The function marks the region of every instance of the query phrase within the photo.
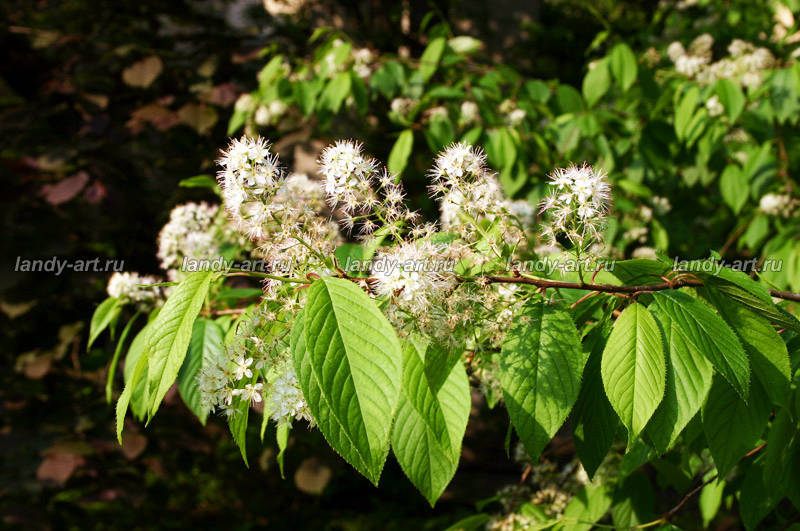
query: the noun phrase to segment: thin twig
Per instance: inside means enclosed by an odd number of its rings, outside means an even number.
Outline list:
[[[481,278],[490,283],[529,284],[544,289],[550,288],[563,289],[574,289],[616,294],[624,293],[632,295],[636,294],[678,289],[682,287],[701,287],[705,284],[700,280],[695,278],[681,278],[668,282],[654,284],[634,286],[622,286],[607,284],[596,284],[581,282],[570,282],[526,277],[486,276]],[[796,293],[774,290],[769,290],[770,294],[775,297],[800,303],[800,293]]]

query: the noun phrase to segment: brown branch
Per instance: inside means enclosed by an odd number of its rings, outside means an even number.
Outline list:
[[[581,282],[572,282],[524,277],[502,276],[486,276],[480,277],[489,283],[527,284],[541,288],[574,289],[616,294],[636,294],[678,289],[682,287],[701,287],[705,284],[700,280],[695,278],[680,278],[672,281],[646,285],[630,286],[622,286],[607,284],[596,284]],[[800,303],[800,293],[795,293],[773,290],[769,290],[771,296]]]

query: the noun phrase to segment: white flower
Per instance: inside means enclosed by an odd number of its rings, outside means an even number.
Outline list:
[[[578,248],[589,248],[593,242],[600,240],[600,232],[604,226],[610,203],[610,186],[605,173],[601,170],[596,170],[590,166],[584,165],[555,170],[550,176],[550,184],[553,188],[552,193],[541,202],[540,211],[551,215],[551,225],[544,230],[551,244],[555,244],[558,235],[563,234]]]
[[[685,56],[686,52],[682,44],[678,41],[674,41],[668,46],[667,51],[667,55],[675,64],[679,58]]]
[[[268,107],[271,117],[277,118],[284,114],[288,106],[280,99],[276,99],[271,102]]]
[[[264,384],[260,383],[255,384],[245,384],[244,389],[238,389],[234,390],[232,394],[240,397],[240,399],[244,401],[253,402],[257,403],[262,401],[262,397],[261,393]]]
[[[267,106],[262,105],[258,107],[255,113],[254,118],[255,123],[260,126],[264,126],[269,125],[272,120],[272,116]]]
[[[133,272],[114,272],[110,278],[107,287],[107,292],[109,296],[139,303],[145,305],[155,302],[160,296],[159,288],[147,286],[160,282],[157,278],[152,276],[143,276]]]
[[[221,168],[218,177],[225,207],[239,230],[257,240],[262,236],[264,223],[272,219],[273,212],[270,205],[270,198],[283,186],[284,174],[280,167],[278,157],[270,152],[270,146],[265,139],[244,137],[232,141],[218,163]]]
[[[722,115],[724,112],[724,108],[719,99],[717,95],[715,94],[708,99],[705,104],[705,105],[711,117]]]
[[[642,259],[657,260],[657,255],[655,249],[651,247],[643,246],[635,249],[632,253],[632,258],[638,259]]]
[[[473,123],[477,121],[479,117],[479,109],[478,105],[474,102],[470,101],[465,101],[461,103],[460,110],[461,119],[464,124],[469,124]]]
[[[354,212],[371,193],[371,182],[375,177],[378,165],[375,160],[363,154],[361,144],[346,140],[341,140],[324,149],[320,159],[320,170],[324,177],[324,184],[329,203],[334,206],[342,204],[346,212]]]
[[[461,183],[475,181],[484,178],[487,172],[485,167],[486,157],[485,153],[480,149],[464,143],[454,143],[436,157],[434,166],[430,173],[435,185],[442,185],[448,188],[457,188]]]
[[[441,248],[429,242],[410,242],[394,247],[377,257],[373,262],[371,275],[375,280],[375,291],[379,294],[389,296],[403,308],[412,312],[424,311],[455,285],[451,275],[447,275],[450,271],[452,265],[442,258]]]
[[[218,206],[202,202],[200,203],[188,203],[177,206],[171,211],[169,220],[161,230],[158,237],[158,249],[157,256],[160,260],[161,267],[166,270],[174,269],[181,265],[183,258],[200,259],[208,259],[219,255],[219,248],[218,241],[219,231],[214,225],[215,218],[218,211]]]
[[[249,112],[253,110],[255,106],[255,101],[251,94],[242,94],[235,103],[235,110],[241,112],[245,113]]]
[[[526,116],[526,111],[522,109],[517,108],[508,113],[506,118],[507,123],[512,126],[517,126],[522,123],[522,122]]]
[[[390,102],[390,107],[392,111],[400,115],[404,116],[411,112],[415,106],[417,102],[415,99],[409,98],[395,98]]]
[[[291,422],[291,420],[301,420],[312,421],[311,413],[300,389],[296,374],[290,361],[286,359],[275,367],[277,377],[268,385],[266,394],[267,398],[266,403],[270,409],[270,417],[279,425]]]
[[[660,196],[654,196],[651,200],[653,210],[657,215],[662,216],[666,214],[671,211],[672,207],[670,202],[668,198]]]
[[[791,216],[798,203],[798,201],[786,194],[780,194],[770,193],[761,197],[759,203],[759,207],[762,212],[768,215],[787,218]]]
[[[253,358],[247,358],[243,355],[239,355],[234,361],[234,376],[235,380],[240,380],[245,377],[251,378],[253,374],[249,367],[253,364]]]

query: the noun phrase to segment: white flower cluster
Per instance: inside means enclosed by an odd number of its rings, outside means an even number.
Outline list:
[[[497,178],[485,167],[486,157],[482,151],[464,143],[458,143],[450,146],[439,155],[430,174],[432,181],[430,188],[431,193],[440,198],[440,223],[443,229],[457,233],[465,240],[472,241],[479,232],[473,223],[467,222],[470,218],[475,221],[486,219],[502,224],[497,231],[506,243],[518,245],[526,240],[526,235],[532,228],[536,215],[535,209],[526,200],[509,200],[504,194]]]
[[[415,107],[419,101],[412,98],[394,98],[390,104],[390,109],[399,115],[404,116],[408,115]]]
[[[461,124],[465,126],[478,122],[480,118],[479,108],[476,102],[470,101],[463,101],[460,106],[460,118]]]
[[[314,423],[299,385],[292,363],[288,347],[283,338],[274,336],[268,341],[258,336],[276,322],[277,316],[270,313],[257,313],[242,323],[233,342],[226,349],[227,359],[201,369],[198,382],[202,403],[213,411],[219,411],[229,416],[236,410],[237,400],[252,403],[264,402],[267,413],[277,424],[290,423],[294,420],[303,420]]]
[[[276,99],[267,104],[259,106],[256,110],[253,118],[256,124],[263,127],[274,123],[285,113],[287,106],[282,100]]]
[[[331,207],[340,209],[343,214],[342,225],[350,232],[358,224],[361,236],[368,237],[381,225],[387,226],[395,236],[399,234],[399,225],[404,222],[412,222],[417,218],[417,214],[409,210],[404,203],[405,193],[396,180],[386,169],[380,170],[380,165],[376,160],[364,154],[362,145],[349,140],[344,140],[327,147],[323,152],[319,160],[320,172],[324,177],[324,184],[328,202]]]
[[[443,252],[447,246],[433,244],[428,241],[405,242],[397,246],[390,248],[375,259],[371,273],[375,284],[375,290],[378,294],[391,297],[397,306],[410,313],[415,314],[426,311],[434,304],[442,299],[456,285],[452,272],[453,264],[448,261]]]
[[[695,79],[700,82],[709,84],[719,79],[730,79],[738,81],[744,86],[753,88],[758,86],[762,80],[764,70],[771,68],[774,64],[774,57],[768,49],[761,47],[756,47],[752,44],[739,39],[734,39],[728,47],[729,56],[712,63],[712,48],[714,41],[710,34],[704,34],[699,36],[691,43],[688,52],[679,41],[671,43],[667,50],[667,55],[673,62],[677,71],[687,77]],[[712,104],[711,112],[720,108]]]
[[[600,231],[604,229],[610,206],[610,186],[605,172],[586,165],[555,170],[550,176],[550,184],[553,189],[551,194],[541,202],[540,212],[550,214],[551,224],[545,227],[543,234],[550,244],[556,245],[558,236],[563,235],[577,248],[581,250],[588,248],[591,244],[601,239]]]
[[[353,51],[352,55],[353,61],[353,70],[357,76],[363,79],[367,79],[371,74],[371,70],[370,66],[374,59],[374,53],[368,48],[360,48]]]
[[[313,424],[312,416],[298,383],[297,376],[290,360],[285,359],[273,369],[277,375],[267,386],[267,398],[266,405],[269,406],[271,419],[278,425],[290,423],[294,420],[303,420]]]
[[[107,292],[109,296],[137,303],[146,307],[152,305],[161,298],[160,288],[151,286],[160,282],[160,280],[153,276],[146,276],[133,272],[115,272],[111,276],[107,285]]]
[[[171,211],[169,220],[159,233],[157,257],[160,261],[160,266],[168,272],[168,276],[172,279],[175,275],[175,269],[180,266],[184,258],[200,259],[213,258],[219,253],[220,231],[215,222],[219,206],[202,203],[188,203],[177,206]]]
[[[283,186],[284,176],[278,157],[270,152],[269,145],[263,138],[244,138],[233,140],[218,163],[222,168],[218,175],[220,185],[226,210],[239,230],[254,240],[260,240],[264,235],[264,224],[273,220],[273,206],[269,200]]]
[[[759,203],[759,207],[762,212],[767,215],[786,218],[791,217],[800,202],[787,194],[781,194],[769,193],[761,197]]]

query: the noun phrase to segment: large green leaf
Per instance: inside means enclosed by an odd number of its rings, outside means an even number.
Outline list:
[[[221,327],[214,321],[207,319],[197,319],[194,324],[187,354],[178,374],[177,379],[178,390],[185,404],[197,416],[201,423],[205,425],[210,409],[202,404],[197,381],[199,374],[203,368],[212,366],[222,361],[225,353],[224,340],[224,334]]]
[[[433,75],[436,71],[445,49],[447,42],[444,37],[437,37],[430,41],[420,58],[419,63],[419,67],[417,71],[419,77],[423,83],[427,82]]]
[[[377,485],[388,452],[392,420],[399,396],[402,358],[401,346],[391,325],[371,299],[351,281],[333,278],[323,278],[314,282],[308,290],[306,305],[292,328],[292,352],[300,386],[316,421],[329,444],[370,481]]]
[[[730,383],[743,399],[747,400],[750,382],[749,361],[746,353],[735,334],[722,318],[701,301],[684,293],[673,291],[665,291],[654,294],[654,303],[661,313],[669,316],[674,322],[675,333],[701,353],[711,362],[716,370]]]
[[[612,495],[610,489],[604,485],[591,486],[587,485],[577,492],[565,509],[562,517],[563,521],[557,528],[572,531],[589,531],[593,526],[591,525],[603,517],[610,507],[612,502]]]
[[[124,303],[119,298],[109,297],[97,306],[92,316],[90,323],[90,329],[87,349],[89,349],[100,334],[113,322],[117,319]]]
[[[143,356],[147,358],[148,406],[148,414],[152,419],[169,387],[174,383],[186,355],[191,337],[194,322],[201,309],[207,295],[210,284],[217,274],[209,271],[200,271],[189,274],[173,291],[152,324],[152,331],[148,335]]]
[[[714,341],[713,337],[704,336],[704,330],[697,327],[687,326],[683,313],[676,310],[676,304],[671,297],[663,297],[658,293],[655,297],[650,309],[661,326],[667,352],[666,388],[664,398],[648,424],[646,430],[646,435],[659,452],[664,453],[673,445],[684,428],[700,409],[711,387],[713,374],[712,365],[703,354],[703,347]]]
[[[705,285],[717,291],[743,305],[771,322],[790,329],[796,333],[800,333],[800,322],[794,316],[783,311],[779,308],[770,300],[766,299],[752,290],[745,288],[741,283],[729,278],[723,278],[715,276],[709,276],[704,279]]]
[[[629,446],[635,441],[662,400],[665,389],[665,362],[661,337],[656,321],[645,307],[638,303],[633,303],[625,309],[617,319],[603,353],[601,365],[601,376],[609,401],[628,431],[628,442]]]
[[[107,403],[111,403],[113,388],[113,383],[116,372],[117,365],[129,333],[134,323],[140,314],[138,311],[128,322],[124,328],[119,339],[113,356],[109,366],[108,373],[106,377],[106,385],[105,389],[106,393],[106,399]]]
[[[461,443],[466,427],[471,407],[469,385],[463,365],[457,360],[438,389],[432,386],[424,371],[428,357],[446,357],[445,352],[423,343],[409,340],[403,343],[403,365],[402,390],[394,424],[392,430],[392,447],[399,463],[408,477],[433,506],[452,478],[457,468],[461,451]]]
[[[765,319],[741,305],[713,290],[705,290],[708,297],[717,309],[724,320],[729,324],[741,341],[749,357],[753,371],[764,387],[773,403],[781,405],[786,405],[790,396],[791,368],[789,355],[786,345],[780,336]]]
[[[387,165],[388,170],[391,174],[396,175],[401,174],[405,168],[413,148],[414,137],[412,129],[405,129],[398,137],[392,148],[388,158]]]
[[[604,94],[609,90],[611,79],[607,60],[600,60],[595,64],[593,68],[589,70],[583,80],[582,89],[583,95],[587,103],[590,107],[600,100]]]
[[[236,444],[239,449],[245,465],[249,467],[246,449],[246,437],[249,418],[250,406],[250,401],[238,397],[234,399],[227,419],[230,432]],[[253,384],[257,379],[259,375],[255,374],[249,380],[245,380],[244,384]]]
[[[702,412],[703,427],[709,447],[720,477],[724,478],[735,464],[750,450],[754,447],[761,436],[769,418],[770,410],[769,400],[757,379],[752,382],[749,404],[744,402],[724,379],[716,375]]]
[[[609,55],[610,63],[610,69],[619,85],[626,91],[631,87],[637,76],[638,70],[636,59],[630,47],[624,43],[618,43],[611,51]]]
[[[598,327],[591,330],[584,340],[584,350],[590,353],[583,372],[583,383],[573,411],[573,438],[577,453],[589,477],[593,476],[610,449],[619,426],[619,420],[605,394],[601,377],[601,360],[607,334],[602,328]]]
[[[717,95],[731,121],[734,123],[744,108],[746,99],[739,85],[728,79],[720,79],[715,83],[713,88]]]
[[[517,317],[517,323],[510,331],[502,347],[499,376],[507,409],[512,423],[531,458],[536,460],[543,449],[564,422],[579,394],[581,374],[584,360],[577,330],[568,313],[546,303],[540,298],[528,300]]]

